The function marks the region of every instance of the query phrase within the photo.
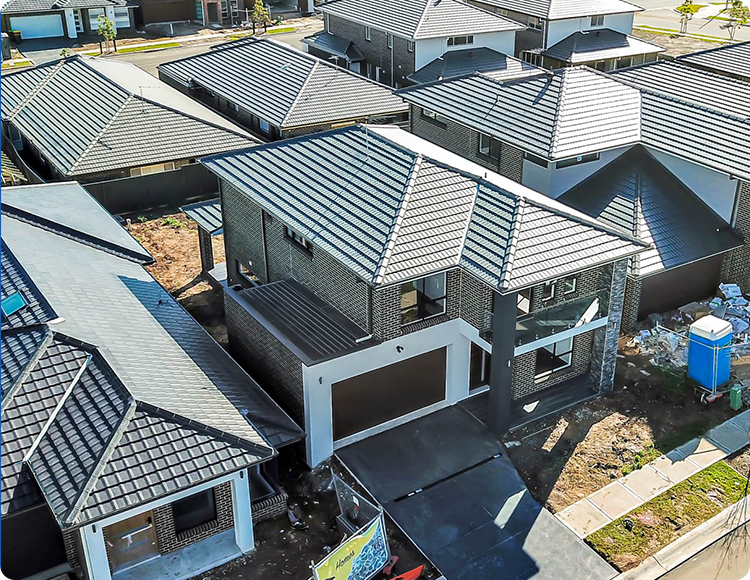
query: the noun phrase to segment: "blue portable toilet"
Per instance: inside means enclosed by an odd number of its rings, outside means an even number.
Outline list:
[[[729,381],[731,362],[729,345],[732,339],[732,326],[730,322],[708,315],[698,320],[691,325],[689,331],[688,362],[688,376],[713,393],[720,386]]]

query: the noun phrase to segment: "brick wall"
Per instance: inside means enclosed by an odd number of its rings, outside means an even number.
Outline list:
[[[63,539],[67,560],[70,566],[74,570],[79,569],[81,565],[80,548],[80,534],[78,529],[69,529],[62,532]]]
[[[252,517],[253,523],[263,521],[277,517],[286,513],[288,496],[285,491],[280,490],[275,495],[259,501],[252,504]]]
[[[542,284],[532,288],[531,303],[531,310],[532,312],[558,305],[562,303],[595,295],[601,288],[605,288],[608,284],[608,280],[603,278],[603,268],[597,268],[585,271],[573,276],[576,280],[576,291],[567,294],[563,293],[562,278],[557,282],[553,298],[546,301],[543,300],[544,285]]]
[[[231,482],[225,482],[213,488],[217,516],[216,520],[201,525],[195,528],[177,534],[175,528],[172,504],[164,505],[153,510],[158,546],[160,554],[165,554],[184,547],[234,527]]]
[[[735,283],[740,285],[744,293],[750,293],[750,182],[740,182],[739,191],[739,196],[734,227],[745,237],[745,245],[741,248],[732,251],[726,254],[722,266],[722,283]]]
[[[636,279],[628,278],[626,283],[623,308],[621,328],[622,332],[627,333],[634,331],[638,321],[638,315],[641,296],[642,282]]]
[[[554,373],[544,382],[535,385],[534,379],[537,351],[532,351],[515,357],[514,362],[512,386],[512,396],[514,400],[543,390],[558,384],[566,380],[588,373],[590,369],[594,332],[590,331],[574,337],[571,366]]]
[[[408,84],[406,77],[415,71],[414,53],[407,50],[407,43],[405,39],[393,36],[393,50],[389,49],[387,45],[387,36],[385,32],[372,28],[369,42],[365,37],[365,26],[334,16],[328,15],[329,32],[354,42],[363,54],[367,62],[373,66],[373,79],[374,77],[374,67],[380,67],[383,71],[380,81],[386,84],[391,84],[391,69],[393,63],[394,73],[393,84],[397,83],[402,86]]]
[[[231,290],[226,290],[224,296],[224,301],[230,350],[235,357],[242,365],[300,426],[304,429],[304,393],[301,361],[245,310],[236,300]]]
[[[265,262],[262,243],[262,212],[261,208],[238,190],[223,180],[220,180],[220,186],[228,282],[229,286],[245,282],[236,269],[236,261],[240,262],[253,271],[260,280],[266,282],[265,275]]]
[[[482,332],[491,330],[492,324],[492,313],[494,296],[494,292],[491,287],[476,278],[470,274],[464,272],[462,275],[460,298],[460,317],[467,322]]]
[[[410,104],[410,131],[414,134],[472,161],[519,183],[522,181],[523,159],[523,152],[509,144],[501,143],[500,159],[496,160],[479,153],[479,132],[452,121],[437,121],[424,116],[421,108]]]

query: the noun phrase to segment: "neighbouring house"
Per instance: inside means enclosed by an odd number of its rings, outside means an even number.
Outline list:
[[[34,68],[3,75],[1,100],[3,133],[24,161],[45,181],[77,179],[114,214],[170,204],[217,193],[216,178],[196,161],[201,156],[245,147],[259,142],[232,122],[170,87],[132,64],[99,58],[74,56]]]
[[[286,493],[277,485],[277,450],[301,439],[305,434],[143,267],[154,260],[78,183],[68,182],[3,188],[2,213],[2,561],[4,578],[50,577],[72,570],[91,580],[161,578],[186,579],[254,549],[253,522],[286,512]]]
[[[388,123],[407,120],[409,107],[387,87],[287,45],[273,40],[249,38],[222,45],[206,53],[159,65],[159,78],[170,85],[231,118],[265,140],[274,140],[324,130],[361,121]]]
[[[98,35],[98,16],[105,16],[112,21],[116,30],[132,29],[135,25],[133,11],[137,4],[129,0],[77,0],[73,3],[61,2],[54,0],[11,0],[2,7],[2,31],[7,32],[13,30],[20,31],[22,40],[61,37],[76,38],[80,35]]]
[[[679,63],[717,74],[730,77],[750,83],[750,41],[740,43],[728,44],[715,48],[679,56],[675,60]]]
[[[607,71],[653,61],[664,48],[631,36],[634,14],[643,9],[625,0],[535,0],[530,2],[523,0],[469,0],[474,4],[496,12],[527,26],[526,30],[518,33],[516,37],[516,55],[533,64],[551,69],[567,66],[585,64],[602,71]]]
[[[628,258],[649,248],[646,243],[393,126],[356,126],[202,159],[220,180],[228,279],[225,302],[230,347],[293,418],[306,429],[308,462],[314,466],[340,447],[472,396],[475,410],[498,433],[612,388]]]
[[[135,12],[136,21],[137,25],[186,21],[194,21],[207,26],[214,25],[235,26],[249,20],[255,3],[249,0],[139,0],[138,8]],[[309,13],[313,11],[312,0],[297,0],[296,3],[299,11],[303,13]]]
[[[329,48],[332,43],[353,46],[364,58],[355,70],[368,77],[395,87],[411,84],[406,77],[450,51],[471,48],[488,48],[507,55],[513,55],[515,50],[515,34],[526,26],[459,0],[384,0],[375,4],[361,0],[334,0],[316,6],[317,11],[324,13],[325,33],[311,38],[307,41],[308,51],[326,58],[331,57],[341,59],[340,52]]]
[[[555,199],[570,191],[572,199],[587,198],[581,208],[594,214],[620,220],[627,231],[652,241],[661,259],[649,260],[647,254],[632,259],[622,328],[629,330],[647,314],[677,307],[712,294],[720,282],[740,283],[745,292],[750,291],[750,125],[750,84],[664,61],[605,74],[586,67],[568,67],[543,75],[503,82],[477,74],[407,88],[397,92],[411,104],[411,132]],[[671,227],[691,222],[655,223],[661,207],[668,207],[677,200],[693,210],[698,224],[711,225],[713,233],[706,228]],[[608,204],[649,202],[650,207],[629,208],[624,216],[612,216]],[[629,168],[617,160],[638,145],[644,151],[629,158],[635,164]],[[696,231],[703,237],[699,248],[695,246]],[[587,178],[600,187],[586,187]],[[643,179],[637,184],[628,179]]]

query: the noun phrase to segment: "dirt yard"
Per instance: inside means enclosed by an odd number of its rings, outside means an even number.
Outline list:
[[[220,290],[214,288],[200,276],[201,267],[200,262],[197,225],[183,213],[172,209],[167,209],[162,212],[131,216],[127,229],[156,259],[156,263],[147,267],[150,272],[204,327],[221,345],[226,346],[227,336],[224,320],[222,295]],[[223,235],[213,237],[214,260],[217,264],[224,261]]]
[[[554,512],[559,511],[609,483],[720,423],[734,414],[726,397],[704,406],[684,379],[656,368],[637,355],[618,359],[615,388],[612,393],[568,410],[563,415],[541,420],[506,436],[505,441],[510,456],[535,498]]]
[[[652,32],[640,29],[633,29],[632,36],[658,45],[668,49],[661,55],[674,57],[689,53],[712,48],[716,48],[720,44],[686,36],[674,35],[668,33]]]

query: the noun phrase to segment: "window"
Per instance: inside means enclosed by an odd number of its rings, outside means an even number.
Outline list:
[[[407,324],[444,313],[446,309],[446,273],[440,273],[413,281],[401,284],[401,324]]]
[[[308,252],[311,252],[311,245],[309,241],[298,233],[287,226],[285,229],[285,234],[288,240],[298,247]]]
[[[530,64],[541,67],[543,64],[544,60],[542,55],[537,53],[525,51],[522,54],[522,60]]]
[[[12,124],[8,124],[8,130],[10,139],[15,148],[19,151],[23,150],[23,139],[21,134],[17,127]]]
[[[474,42],[474,35],[470,35],[466,36],[462,36],[448,37],[447,44],[449,47],[454,46],[461,46],[475,43]]]
[[[393,35],[389,33],[387,35],[387,47],[390,49],[394,48],[393,47]]]
[[[604,26],[605,16],[603,15],[598,15],[596,16],[591,16],[590,19],[590,26],[593,27],[600,27]]]
[[[570,294],[575,292],[577,288],[577,278],[572,276],[563,279],[562,284],[563,294]]]
[[[494,8],[495,13],[504,16],[508,16],[509,12],[507,9],[499,8]]]
[[[548,161],[545,159],[536,155],[524,151],[524,159],[539,166],[543,168],[548,168]]]
[[[260,281],[257,276],[253,271],[238,260],[236,261],[237,273],[248,282],[255,286],[260,285]],[[248,263],[252,266],[252,262]]]
[[[228,108],[236,112],[240,111],[239,110],[239,106],[236,103],[228,102],[227,101]]]
[[[175,533],[180,534],[217,519],[215,503],[214,490],[210,489],[203,492],[195,494],[172,503],[172,508],[174,523]]]
[[[410,40],[408,40],[407,43],[407,51],[410,52],[414,52],[414,41]]]
[[[105,15],[105,8],[89,8],[88,10],[89,22],[91,30],[95,34],[98,30],[99,23],[97,17]]]
[[[442,124],[446,124],[448,120],[447,118],[439,114],[432,110],[423,108],[422,111],[422,116]]]
[[[542,30],[543,26],[543,22],[540,18],[533,16],[528,16],[527,22],[527,26],[532,29],[537,30]]]
[[[251,467],[248,471],[249,473],[250,495],[253,502],[256,502],[276,494],[276,490],[273,485],[266,476],[265,463],[264,464]]]
[[[83,33],[84,31],[83,24],[81,16],[81,9],[73,9],[73,16],[75,29],[77,33]]]
[[[617,61],[617,65],[616,68],[618,69],[627,68],[633,65],[633,61],[632,57],[622,57]]]
[[[501,149],[501,142],[493,137],[484,134],[480,134],[479,139],[479,146],[478,150],[480,154],[499,161]]]
[[[586,154],[556,162],[556,168],[558,169],[572,166],[597,160],[599,159],[599,153]]]
[[[365,26],[365,40],[367,41],[371,41],[371,29],[369,26]]]
[[[537,352],[537,357],[535,379],[537,383],[547,379],[551,373],[571,366],[572,362],[573,338],[571,337],[541,348]]]
[[[531,298],[532,290],[529,288],[524,290],[519,291],[517,295],[517,317],[521,317],[529,314],[531,310]]]
[[[114,22],[117,28],[127,28],[131,26],[129,9],[126,7],[114,7]]]
[[[13,292],[0,302],[0,308],[4,316],[7,317],[25,308],[28,304],[22,295],[18,292]]]
[[[472,341],[470,356],[470,383],[469,385],[470,391],[489,384],[491,367],[491,355]]]
[[[164,172],[174,170],[175,168],[174,162],[168,162],[164,163],[145,166],[130,169],[130,176],[140,176]]]
[[[549,282],[545,282],[542,288],[542,301],[548,301],[553,299],[555,295],[556,285],[554,281]]]
[[[271,131],[269,122],[266,121],[262,119],[259,119],[259,127],[260,131],[266,134],[270,134]]]
[[[604,72],[606,71],[606,61],[602,60],[596,62],[594,68],[599,71]]]
[[[367,65],[367,75],[366,73],[367,78],[374,79],[373,72],[374,74],[374,71],[372,63],[368,62]]]

